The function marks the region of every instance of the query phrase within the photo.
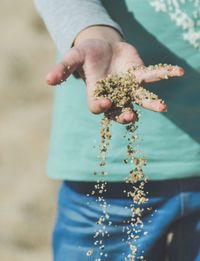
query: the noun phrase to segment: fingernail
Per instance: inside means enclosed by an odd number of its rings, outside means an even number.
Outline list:
[[[46,77],[46,80],[49,84],[51,81],[51,73],[48,73]]]
[[[100,108],[103,110],[108,110],[109,109],[111,105],[109,104],[107,100],[102,100],[100,103]]]
[[[163,111],[163,112],[167,112],[168,110],[167,106]]]
[[[101,102],[100,104],[100,108],[103,110],[107,109],[107,105]]]
[[[162,112],[166,112],[167,110],[167,106],[163,100],[160,100],[160,103],[158,105],[158,111]]]
[[[185,72],[184,73],[184,69],[180,67],[179,71],[179,75],[182,76],[183,76]]]

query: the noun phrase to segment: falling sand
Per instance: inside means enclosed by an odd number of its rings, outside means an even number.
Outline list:
[[[107,152],[111,137],[111,133],[110,128],[113,121],[118,121],[121,113],[134,110],[133,103],[141,105],[144,100],[158,100],[164,104],[163,100],[159,100],[157,95],[143,88],[136,79],[135,72],[142,70],[148,73],[153,70],[167,68],[168,74],[163,75],[162,79],[167,79],[174,67],[172,65],[162,64],[158,64],[158,65],[145,67],[143,66],[135,66],[130,68],[127,72],[115,75],[109,75],[103,79],[96,82],[96,89],[94,94],[97,99],[107,98],[111,100],[112,106],[109,110],[105,112],[101,124],[100,162],[99,160],[101,181],[97,181],[94,189],[91,193],[91,195],[96,195],[101,207],[103,214],[96,223],[101,226],[94,236],[95,241],[94,244],[99,246],[100,256],[96,261],[108,256],[104,251],[105,246],[103,240],[106,235],[109,236],[106,226],[108,226],[112,224],[107,210],[109,206],[102,194],[107,191],[107,183],[103,181],[103,177],[110,174],[105,171]],[[130,254],[124,258],[127,260],[136,260],[136,255],[138,260],[144,260],[142,253],[137,253],[138,251],[136,244],[141,235],[146,235],[149,233],[144,230],[143,222],[141,217],[144,211],[144,205],[148,200],[147,193],[144,188],[148,178],[144,174],[143,167],[147,164],[146,160],[136,147],[136,142],[137,138],[136,131],[138,127],[137,124],[140,118],[140,114],[139,111],[134,111],[137,116],[137,120],[133,123],[125,124],[125,137],[127,141],[127,154],[125,159],[123,160],[124,164],[131,163],[134,167],[130,171],[125,181],[128,185],[128,183],[132,185],[132,191],[125,191],[128,198],[132,198],[132,204],[130,205],[131,215],[130,219],[124,221],[127,238],[126,242],[130,248]],[[88,256],[93,254],[92,249],[87,252]],[[101,235],[101,239],[97,238]],[[97,175],[96,171],[94,174]]]

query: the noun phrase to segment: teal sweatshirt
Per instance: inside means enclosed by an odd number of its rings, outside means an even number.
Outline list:
[[[173,79],[144,86],[162,97],[168,105],[168,112],[163,114],[150,111],[141,108],[141,116],[137,133],[138,137],[137,148],[142,151],[148,162],[144,170],[150,180],[162,180],[200,176],[200,57],[198,20],[194,14],[194,1],[176,1],[178,6],[168,6],[169,1],[149,0],[126,0],[82,1],[83,5],[80,9],[74,7],[74,13],[69,12],[62,15],[62,11],[56,18],[52,6],[48,12],[48,3],[45,8],[45,0],[35,1],[57,45],[60,59],[65,51],[73,41],[74,34],[92,24],[107,24],[122,32],[126,40],[137,48],[145,64],[168,63],[180,65],[185,69],[185,77]],[[93,171],[98,171],[98,155],[100,140],[100,122],[102,115],[94,115],[88,111],[84,82],[71,76],[68,80],[55,89],[53,120],[49,155],[47,167],[47,173],[50,178],[79,181],[94,181],[99,178],[93,175]],[[109,174],[104,178],[108,181],[122,181],[127,177],[130,169],[134,166],[122,164],[126,154],[126,141],[123,137],[125,131],[123,125],[112,123],[112,138],[108,154],[106,169]],[[65,40],[60,32],[62,25],[71,36],[68,40],[66,46],[62,44]],[[70,22],[70,17],[74,17],[72,27],[67,26],[65,16]],[[66,6],[66,1],[51,1],[47,3],[55,2]],[[93,14],[92,5],[96,15],[93,23]],[[81,1],[68,1],[74,4]],[[90,9],[85,8],[89,2]],[[86,24],[84,17],[88,19]]]

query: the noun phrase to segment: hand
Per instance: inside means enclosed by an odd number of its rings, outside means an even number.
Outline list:
[[[95,34],[92,39],[90,34],[84,32],[75,42],[75,46],[68,51],[66,53],[62,61],[53,68],[47,76],[47,81],[49,85],[56,85],[67,79],[73,72],[78,71],[81,78],[85,81],[87,94],[88,104],[90,111],[97,114],[107,111],[112,105],[111,100],[104,98],[97,100],[94,97],[94,91],[97,80],[104,78],[109,74],[115,74],[127,71],[127,69],[134,65],[143,65],[143,62],[135,48],[130,44],[121,41],[120,36],[114,29],[107,27],[103,32]],[[142,69],[134,72],[135,76],[138,82],[143,83],[154,82],[169,77],[182,76],[184,73],[183,69],[177,66],[160,68],[149,71]],[[141,106],[147,109],[158,112],[162,112],[166,111],[167,105],[159,100],[151,100],[137,101]],[[118,122],[125,123],[134,122],[137,117],[135,112],[123,112],[118,118]],[[88,31],[94,30],[94,28],[85,29]],[[115,34],[117,35],[115,40]]]

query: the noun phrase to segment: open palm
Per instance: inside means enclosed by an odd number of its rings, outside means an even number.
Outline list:
[[[90,111],[97,114],[104,112],[111,108],[112,104],[110,100],[106,98],[98,99],[98,100],[94,98],[94,92],[97,80],[104,78],[109,74],[115,74],[127,71],[131,66],[143,65],[143,62],[135,48],[131,45],[125,42],[115,42],[111,43],[100,39],[87,39],[77,46],[70,49],[65,55],[61,62],[55,66],[47,76],[47,82],[51,85],[56,85],[67,79],[71,74],[77,71],[82,79],[85,81],[87,94],[88,104]],[[166,66],[162,68],[154,68],[153,70],[139,69],[134,72],[134,76],[139,83],[144,83],[153,82],[170,77],[182,76],[184,72],[182,68],[177,66]],[[155,111],[160,112],[166,111],[166,105],[160,99],[156,100],[146,100],[140,101],[136,101],[145,108]],[[123,112],[118,118],[119,123],[128,123],[136,120],[136,114],[133,112]]]

